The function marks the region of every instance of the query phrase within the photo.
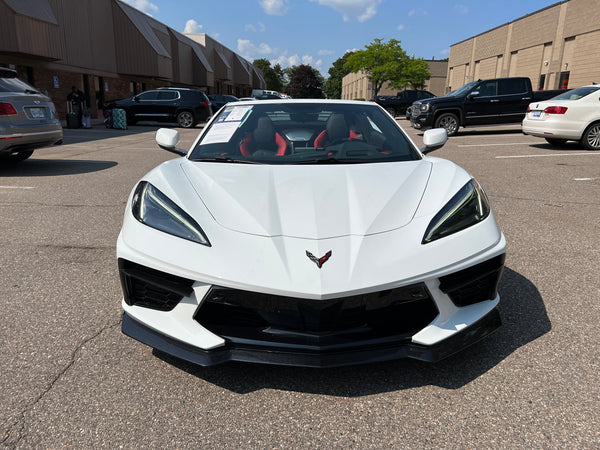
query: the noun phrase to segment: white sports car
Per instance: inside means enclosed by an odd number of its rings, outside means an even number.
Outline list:
[[[570,140],[579,141],[582,146],[589,150],[600,150],[600,85],[592,85],[582,87],[566,92],[547,101],[530,103],[522,125],[522,133],[546,139],[549,144],[556,146],[561,145]]]
[[[164,352],[201,365],[213,365],[232,360],[274,364],[327,367],[407,357],[428,361],[437,361],[481,339],[500,325],[497,287],[503,270],[506,242],[480,186],[466,171],[449,161],[424,155],[446,143],[446,131],[437,129],[424,133],[424,149],[419,150],[398,124],[378,104],[366,102],[309,100],[244,101],[226,106],[206,126],[189,151],[179,150],[177,130],[158,129],[156,140],[161,147],[182,155],[155,168],[136,185],[129,198],[116,251],[124,295],[123,333]]]

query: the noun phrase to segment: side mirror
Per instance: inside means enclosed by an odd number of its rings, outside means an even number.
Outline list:
[[[420,150],[423,154],[427,154],[442,147],[447,142],[448,138],[447,131],[443,128],[437,128],[435,129],[431,129],[424,132],[423,138],[424,148]]]
[[[158,145],[163,149],[181,156],[187,156],[187,151],[184,150],[177,147],[180,141],[180,137],[178,131],[176,130],[164,128],[159,128],[156,133],[155,139]]]
[[[480,96],[480,92],[478,91],[474,91],[470,93],[469,93],[468,97],[471,101],[472,100],[475,98]]]
[[[137,95],[133,97],[133,101],[138,102],[139,102],[139,98]]]

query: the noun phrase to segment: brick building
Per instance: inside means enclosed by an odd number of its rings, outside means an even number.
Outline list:
[[[368,100],[373,97],[372,86],[364,72],[352,73],[345,76],[342,80],[342,99],[346,99],[350,100],[357,99],[363,99]],[[426,81],[424,89],[429,91],[436,95],[443,95],[445,91],[448,62],[437,60],[426,60],[429,70],[432,75],[430,79]],[[396,95],[399,89],[390,87],[389,83],[385,83],[380,90],[378,95]]]
[[[473,80],[498,77],[515,76],[525,76],[531,79],[534,89],[547,89],[574,88],[600,81],[600,66],[597,62],[600,51],[600,10],[597,0],[565,0],[450,46],[447,80],[445,91],[453,90]]]
[[[52,98],[61,118],[66,116],[66,97],[73,85],[85,93],[92,111],[92,117],[98,117],[104,101],[127,97],[148,89],[164,86],[176,86],[200,88],[207,92],[249,96],[253,89],[262,89],[266,87],[261,71],[252,64],[205,34],[183,35],[149,16],[118,0],[0,0],[0,66],[16,69],[19,76]]]

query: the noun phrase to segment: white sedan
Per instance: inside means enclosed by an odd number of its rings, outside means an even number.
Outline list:
[[[428,130],[423,137],[425,147],[420,150],[396,122],[378,104],[367,102],[307,100],[269,100],[231,103],[223,108],[202,131],[189,151],[178,149],[178,131],[170,129],[157,130],[157,144],[182,156],[159,165],[136,184],[129,198],[116,250],[123,292],[123,333],[162,351],[201,365],[213,365],[232,360],[275,364],[327,367],[407,357],[435,362],[478,341],[500,325],[497,287],[503,270],[506,243],[482,188],[465,170],[446,160],[425,155],[447,142],[445,129]]]
[[[600,150],[600,85],[591,85],[578,88],[564,93],[547,101],[530,103],[526,116],[522,123],[522,133],[543,138],[552,145],[561,145],[570,140],[578,141],[586,148],[590,150]]]

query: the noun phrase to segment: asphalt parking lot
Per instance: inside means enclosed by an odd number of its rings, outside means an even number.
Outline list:
[[[208,368],[196,367],[157,352],[121,334],[121,293],[115,257],[115,245],[129,192],[144,172],[175,155],[160,150],[154,143],[155,126],[135,126],[125,130],[108,130],[98,125],[91,129],[65,130],[65,145],[36,151],[31,159],[15,166],[0,166],[0,299],[2,306],[0,330],[1,385],[0,442],[6,448],[350,448],[576,448],[600,448],[600,338],[596,328],[600,320],[600,152],[585,151],[574,143],[553,149],[542,140],[521,134],[519,125],[467,129],[431,155],[451,159],[471,172],[485,188],[508,243],[506,267],[500,286],[502,327],[489,337],[461,353],[433,365],[412,361],[397,361],[361,366],[319,370],[234,363]],[[182,146],[189,146],[200,129],[182,130]],[[419,145],[423,133],[407,129]]]

